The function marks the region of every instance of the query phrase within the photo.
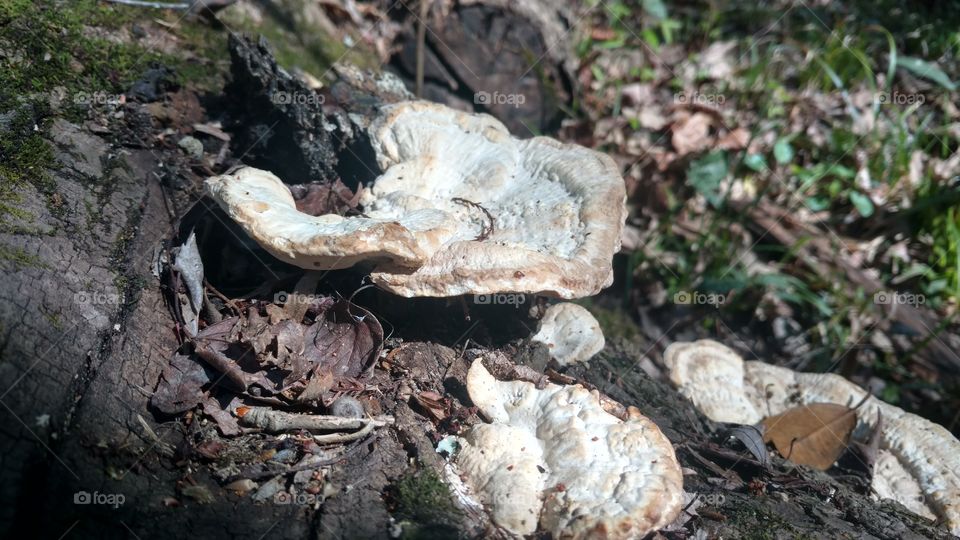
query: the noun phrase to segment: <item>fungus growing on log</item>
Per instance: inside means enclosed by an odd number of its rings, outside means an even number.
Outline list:
[[[864,401],[856,410],[858,424],[873,427],[879,425],[881,454],[873,469],[873,489],[879,496],[892,498],[921,515],[935,514],[944,520],[953,534],[960,536],[960,443],[947,429],[926,419],[879,400],[841,376],[829,373],[802,373],[757,361],[746,361],[726,346],[711,340],[702,340],[690,343],[673,343],[664,351],[664,362],[670,371],[670,378],[682,394],[691,400],[706,416],[717,422],[753,424],[797,406],[824,403],[852,406]],[[923,493],[923,501],[917,501],[916,490],[904,477],[905,470]],[[893,462],[883,452],[888,452],[897,462]]]
[[[565,386],[550,384],[541,389],[526,381],[497,381],[477,359],[467,374],[467,389],[472,401],[492,423],[472,426],[460,440],[461,449],[454,459],[465,481],[481,499],[497,525],[516,535],[527,535],[541,529],[556,538],[640,538],[671,523],[682,507],[682,474],[671,443],[651,421],[629,406],[625,421],[603,410],[599,394],[579,385]]]
[[[549,306],[540,321],[539,330],[530,338],[534,342],[540,343],[548,348],[550,355],[562,367],[585,362],[603,349],[605,341],[602,331],[598,322],[588,310],[576,304],[565,302]]]
[[[541,293],[566,299],[593,295],[612,282],[612,257],[620,246],[620,235],[626,216],[624,184],[614,161],[604,154],[544,137],[521,140],[513,137],[501,123],[488,115],[464,113],[438,104],[415,101],[384,106],[367,131],[382,174],[360,193],[363,216],[308,215],[298,211],[286,185],[269,172],[246,168],[206,180],[207,193],[263,248],[284,261],[308,269],[346,268],[365,261],[373,265],[372,279],[377,285],[401,296],[448,296],[505,292]]]

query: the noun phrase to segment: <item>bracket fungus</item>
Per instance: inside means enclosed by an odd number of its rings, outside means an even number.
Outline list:
[[[875,398],[863,389],[839,375],[828,373],[802,373],[757,361],[746,361],[726,346],[711,340],[702,340],[690,343],[673,343],[664,351],[664,362],[670,371],[670,378],[682,394],[692,401],[712,421],[752,425],[797,406],[824,403],[852,406],[863,401],[856,411],[859,426],[879,427],[880,459],[874,464],[872,486],[879,496],[892,498],[920,515],[936,515],[944,520],[953,534],[960,535],[960,442],[944,427]],[[917,492],[922,492],[922,501],[917,500]]]
[[[497,381],[477,359],[467,374],[467,387],[471,400],[492,423],[475,425],[463,435],[455,462],[466,483],[479,495],[495,523],[515,535],[530,535],[539,528],[559,538],[640,538],[671,523],[681,511],[683,496],[681,471],[670,442],[654,423],[630,406],[624,421],[604,410],[598,393],[578,385],[566,386],[548,384],[541,390],[528,381]]]
[[[428,102],[412,101],[384,106],[366,129],[382,174],[359,194],[364,215],[347,217],[331,214],[314,217],[297,211],[292,195],[280,179],[267,171],[245,168],[206,180],[207,193],[262,247],[282,260],[307,269],[342,269],[364,261],[373,265],[372,280],[381,287],[403,296],[449,296],[503,292],[541,293],[566,298],[593,295],[612,282],[612,256],[620,248],[620,237],[626,215],[624,184],[614,161],[604,154],[544,137],[518,140],[497,120],[485,114],[469,114]]]
[[[599,323],[587,309],[579,305],[568,302],[564,302],[548,307],[540,321],[539,330],[531,337],[532,341],[542,344],[548,348],[551,355],[562,368],[577,363],[585,362],[603,349],[605,345],[605,340]]]

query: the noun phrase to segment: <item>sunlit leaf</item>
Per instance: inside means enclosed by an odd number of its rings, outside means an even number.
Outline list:
[[[805,204],[809,210],[817,212],[825,210],[829,207],[829,199],[822,197],[810,197],[806,199]]]
[[[776,161],[780,164],[786,164],[792,162],[794,155],[794,151],[789,138],[784,137],[777,140],[773,150]]]
[[[748,154],[743,161],[744,165],[753,170],[757,172],[763,172],[768,168],[765,159],[762,154]]]
[[[849,444],[851,435],[857,423],[855,408],[829,403],[815,403],[794,408],[779,415],[769,417],[763,420],[765,442],[772,442],[781,456],[795,463],[812,467],[821,470],[826,470],[833,464]]]
[[[950,80],[949,76],[935,64],[918,58],[902,56],[897,59],[897,66],[902,67],[911,72],[916,76],[930,80],[951,91],[956,90],[956,84]]]
[[[710,204],[718,208],[722,203],[722,197],[720,193],[720,185],[728,170],[725,152],[713,152],[691,163],[687,176],[689,184],[705,197]]]
[[[861,216],[867,218],[874,214],[874,206],[869,197],[857,191],[852,191],[849,195],[850,200]]]
[[[668,15],[666,5],[660,0],[643,0],[642,5],[645,12],[658,20],[666,19]]]

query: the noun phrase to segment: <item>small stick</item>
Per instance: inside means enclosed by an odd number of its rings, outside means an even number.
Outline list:
[[[380,427],[393,423],[393,418],[386,416],[375,418],[351,418],[327,415],[306,415],[290,413],[257,406],[246,411],[241,418],[242,422],[250,426],[261,428],[270,433],[275,433],[292,430],[349,430],[367,428],[367,426]]]
[[[318,444],[338,444],[351,441],[365,437],[372,432],[375,426],[373,423],[369,423],[358,431],[349,433],[336,433],[321,435],[313,435],[314,441]]]
[[[247,381],[242,370],[236,363],[221,352],[210,348],[204,344],[197,343],[195,349],[195,353],[211,367],[221,373],[223,377],[216,379],[215,384],[223,381],[223,386],[235,392],[245,392],[248,386]]]
[[[190,9],[191,5],[190,3],[175,3],[157,2],[142,0],[106,0],[106,2],[124,5],[138,7],[144,7],[162,9],[166,9],[183,10]]]
[[[205,278],[203,283],[213,294],[225,302],[225,304],[233,310],[236,315],[240,315],[241,311],[236,305],[233,300],[227,297],[210,284],[208,280]]]

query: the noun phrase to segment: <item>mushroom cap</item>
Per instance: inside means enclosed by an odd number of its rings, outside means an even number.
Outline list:
[[[604,348],[605,340],[599,323],[587,309],[579,305],[567,302],[563,302],[549,306],[540,321],[539,330],[531,337],[532,341],[545,345],[549,350],[551,356],[563,367],[588,360]]]
[[[682,474],[672,446],[656,425],[632,407],[626,422],[604,411],[597,392],[578,386],[547,385],[543,390],[526,381],[498,382],[477,359],[468,371],[467,388],[472,401],[492,423],[474,426],[464,435],[455,463],[489,509],[495,523],[515,534],[531,534],[539,526],[557,538],[639,538],[672,522],[682,507]]]
[[[604,154],[542,136],[524,140],[513,138],[500,122],[486,114],[469,114],[440,105],[421,101],[387,106],[369,130],[380,167],[385,171],[361,199],[371,216],[398,217],[413,209],[424,207],[439,208],[453,218],[459,229],[414,272],[374,272],[371,279],[380,286],[404,296],[446,296],[503,292],[545,293],[569,299],[595,294],[612,282],[612,256],[620,248],[620,236],[626,216],[624,184],[614,161]]]
[[[899,502],[912,512],[931,520],[936,520],[935,516],[926,503],[922,488],[912,474],[908,472],[893,453],[886,449],[877,451],[877,456],[873,466],[871,488],[878,499],[890,499]]]
[[[858,421],[861,425],[876,426],[880,423],[880,446],[890,452],[899,462],[899,467],[891,466],[889,462],[875,468],[873,483],[878,493],[891,493],[887,486],[902,483],[901,471],[908,471],[919,486],[933,512],[945,520],[953,534],[960,535],[960,463],[956,460],[960,453],[960,443],[947,429],[924,418],[870,396],[868,392],[839,375],[828,373],[802,373],[757,361],[746,361],[726,346],[711,340],[701,340],[691,343],[673,343],[664,351],[664,361],[670,372],[670,379],[703,413],[714,421],[754,425],[765,417],[779,414],[793,407],[815,403],[833,403],[852,407],[867,398],[856,410]],[[917,505],[909,491],[895,491],[896,499],[909,508]]]
[[[382,175],[359,195],[366,217],[311,216],[297,212],[287,188],[269,172],[246,169],[206,180],[208,193],[264,248],[285,261],[310,269],[344,268],[366,259],[374,263],[373,282],[401,296],[448,296],[505,292],[540,293],[567,298],[593,295],[612,282],[612,256],[618,249],[626,215],[624,182],[614,161],[604,154],[544,137],[522,140],[512,137],[501,123],[488,115],[464,113],[438,104],[416,101],[385,106],[367,129]]]
[[[398,220],[380,220],[361,217],[346,218],[335,214],[311,216],[298,210],[290,190],[280,179],[270,172],[249,167],[244,167],[227,174],[209,178],[205,183],[207,192],[236,223],[263,248],[279,259],[302,268],[319,269],[336,269],[347,268],[363,260],[386,261],[398,266],[416,267],[425,257],[423,248],[437,242],[442,233],[443,222],[438,212],[427,210],[411,213]]]
[[[691,400],[704,415],[717,422],[745,424],[754,424],[760,421],[763,417],[755,405],[756,401],[751,393],[754,387],[744,384],[744,363],[741,357],[732,350],[721,344],[710,340],[702,340],[688,343],[676,342],[669,345],[663,355],[664,364],[670,372],[670,379],[682,395]]]

